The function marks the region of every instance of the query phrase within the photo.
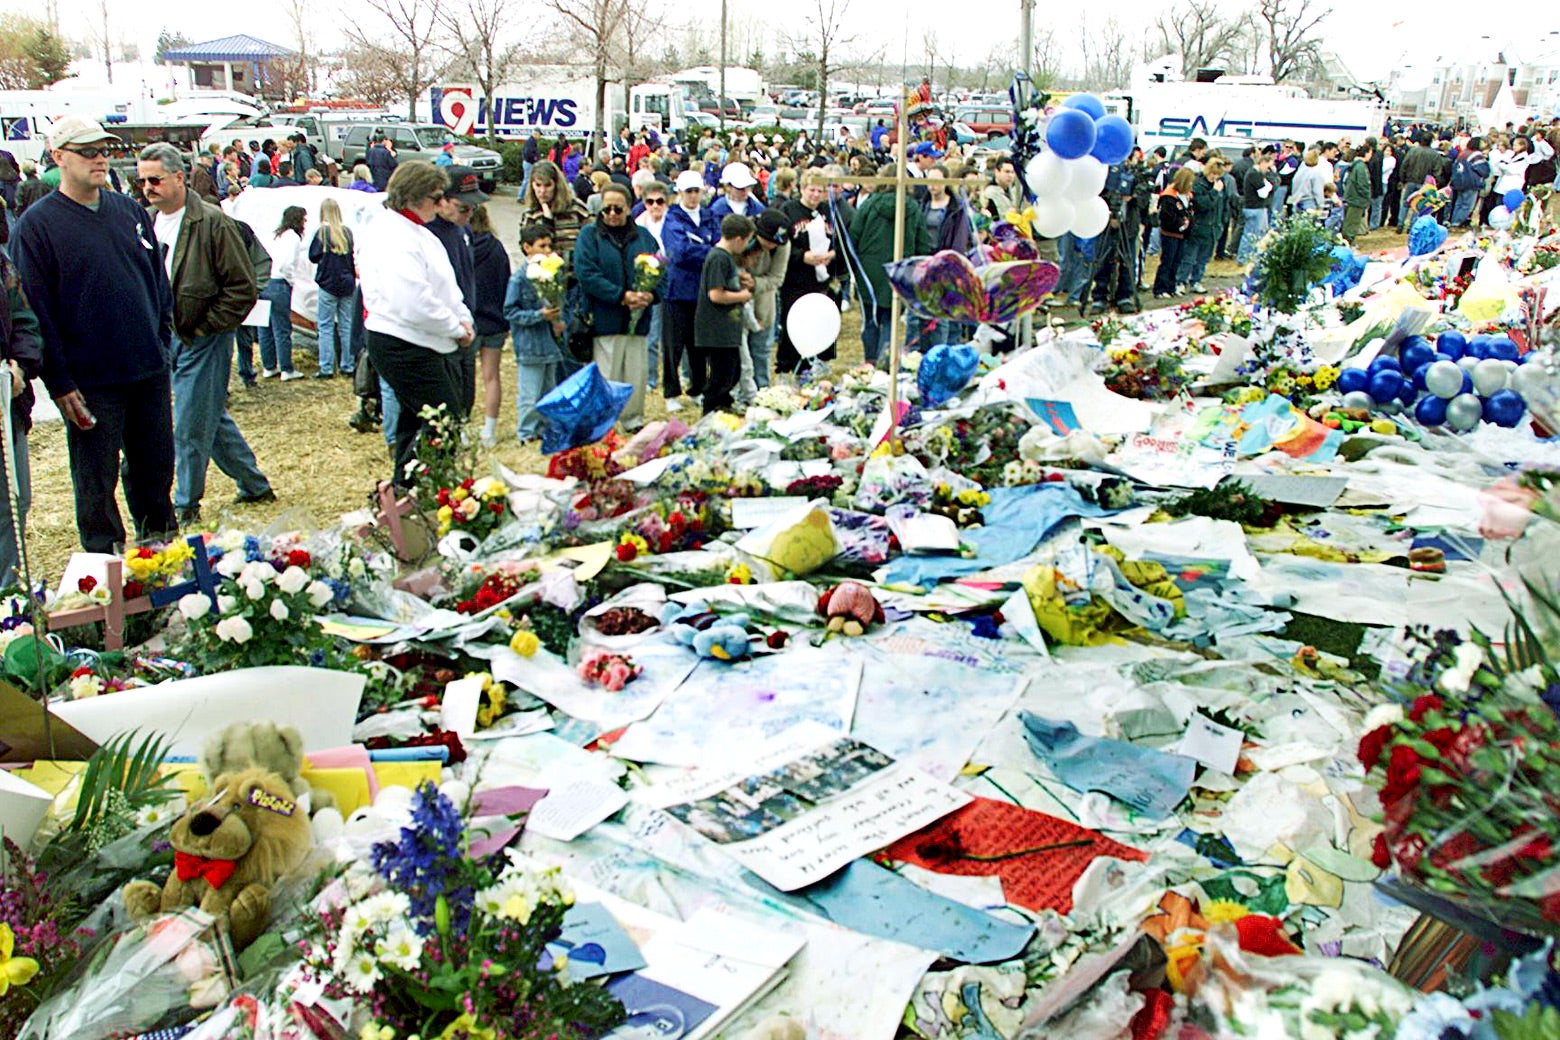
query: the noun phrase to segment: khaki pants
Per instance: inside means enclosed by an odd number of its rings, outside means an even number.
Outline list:
[[[646,336],[624,335],[594,336],[593,347],[593,359],[604,377],[612,381],[631,384],[633,392],[619,417],[625,428],[636,428],[643,423],[644,396],[648,377],[648,341]]]

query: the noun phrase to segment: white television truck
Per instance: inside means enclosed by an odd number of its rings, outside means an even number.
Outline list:
[[[593,77],[580,77],[571,69],[540,67],[523,82],[508,83],[496,89],[493,99],[484,98],[479,87],[467,84],[449,84],[431,87],[429,96],[432,120],[448,127],[459,136],[485,136],[491,119],[496,138],[523,139],[536,129],[544,138],[589,138],[596,123],[596,83]],[[610,136],[623,121],[623,89],[620,83],[609,82],[606,86],[606,113],[601,125]]]
[[[1136,129],[1138,144],[1148,153],[1161,144],[1173,156],[1195,138],[1205,139],[1210,147],[1234,154],[1253,145],[1294,139],[1304,144],[1348,138],[1357,143],[1367,136],[1382,135],[1387,115],[1386,105],[1378,100],[1356,98],[1312,99],[1300,88],[1274,84],[1258,77],[1224,77],[1212,82],[1148,82],[1106,97],[1106,104],[1128,118]]]

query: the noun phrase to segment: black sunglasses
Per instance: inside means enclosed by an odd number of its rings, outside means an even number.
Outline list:
[[[61,150],[69,152],[90,160],[109,154],[106,148],[90,147],[82,148],[62,148]]]
[[[627,212],[626,208],[620,205],[604,205],[601,209],[602,213],[617,214],[622,214]]]
[[[159,186],[170,177],[164,174],[163,176],[149,176],[136,178],[137,183],[144,185]]]
[[[667,201],[665,197],[656,196],[644,199],[644,204],[648,206],[653,205],[666,205]]]

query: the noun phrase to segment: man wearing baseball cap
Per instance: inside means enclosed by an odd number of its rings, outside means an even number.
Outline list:
[[[755,218],[765,209],[764,204],[751,194],[751,189],[758,183],[748,164],[741,162],[731,162],[724,167],[721,177],[723,195],[715,201],[710,209],[718,220],[729,214],[734,214]]]
[[[741,362],[738,398],[749,402],[759,389],[769,386],[772,350],[778,329],[777,318],[777,295],[786,275],[791,251],[791,224],[777,208],[765,208],[756,218],[756,233],[743,265],[754,279],[752,304],[759,329],[748,334]]]
[[[70,115],[55,122],[48,143],[61,172],[61,188],[28,207],[12,235],[13,253],[25,291],[39,319],[43,343],[42,378],[65,420],[79,536],[84,549],[93,552],[120,552],[128,537],[114,498],[124,456],[124,492],[138,540],[173,535],[177,530],[171,496],[174,456],[169,363],[173,314],[171,288],[150,215],[127,196],[108,189],[108,146],[120,141],[94,121]]]
[[[425,225],[445,247],[467,310],[475,313],[476,297],[475,262],[469,227],[472,214],[478,206],[488,201],[490,196],[480,190],[480,180],[475,171],[467,166],[451,166],[444,169],[449,185],[436,207],[436,216]],[[459,348],[460,396],[461,418],[469,415],[475,403],[478,347],[475,340]]]

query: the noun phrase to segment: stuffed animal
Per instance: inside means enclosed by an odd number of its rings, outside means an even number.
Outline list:
[[[210,778],[256,768],[272,772],[283,778],[298,799],[306,799],[310,814],[335,803],[329,791],[313,789],[300,775],[304,764],[302,737],[294,727],[277,725],[268,721],[258,720],[233,723],[207,741],[202,757],[202,764],[206,777]]]
[[[703,603],[683,604],[669,602],[662,610],[662,622],[670,636],[680,644],[691,647],[701,657],[724,661],[740,660],[750,655],[750,641],[747,628],[750,618],[744,612],[723,617],[708,610]]]
[[[818,614],[826,619],[829,632],[858,637],[874,624],[882,624],[885,619],[884,611],[873,595],[865,586],[853,581],[845,581],[827,590],[820,597],[817,608]]]
[[[123,900],[133,921],[193,906],[219,917],[226,916],[234,949],[244,949],[263,932],[269,919],[272,885],[300,864],[313,844],[309,820],[293,798],[293,792],[283,777],[258,767],[216,776],[207,797],[193,804],[173,826],[168,838],[175,851],[175,868],[162,886],[140,879],[126,885]]]

